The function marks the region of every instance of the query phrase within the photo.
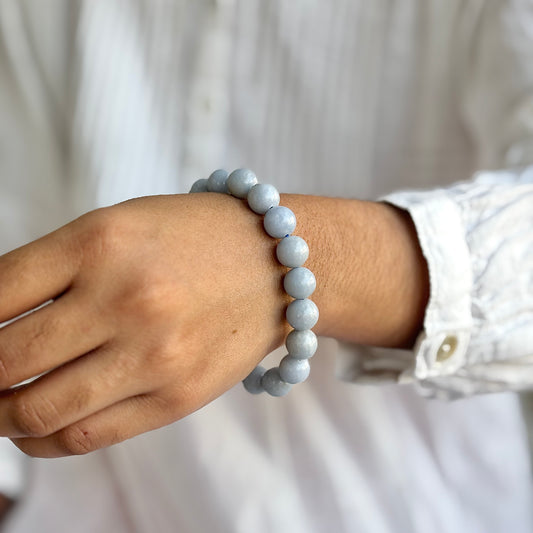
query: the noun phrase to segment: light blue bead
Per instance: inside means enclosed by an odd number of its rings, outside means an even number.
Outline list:
[[[276,252],[277,257],[280,263],[288,267],[294,268],[303,265],[308,258],[309,254],[309,248],[305,240],[297,236],[289,236],[282,239],[277,245]]]
[[[313,273],[308,269],[304,267],[296,267],[289,271],[284,278],[284,288],[287,294],[292,297],[298,299],[304,299],[310,296],[316,288],[316,279]]]
[[[316,352],[318,345],[317,337],[312,330],[292,330],[286,338],[286,348],[291,356],[298,359],[307,359],[312,357]]]
[[[261,379],[267,370],[259,364],[243,381],[243,385],[248,392],[252,394],[259,394],[264,392],[263,386],[261,384]]]
[[[200,179],[193,183],[193,184],[190,190],[191,193],[207,192],[208,190],[207,185],[209,180],[205,179]]]
[[[248,169],[235,169],[228,177],[227,182],[227,186],[229,193],[238,198],[246,198],[250,189],[257,184],[257,178],[254,172]]]
[[[289,208],[281,206],[276,206],[267,211],[264,218],[264,228],[269,235],[275,238],[282,238],[292,233],[296,226],[296,218],[293,212]]]
[[[266,392],[272,396],[276,396],[277,397],[286,395],[292,387],[292,385],[285,382],[281,379],[278,368],[274,367],[266,371],[261,380],[262,387]]]
[[[279,366],[279,372],[281,379],[287,383],[294,384],[300,383],[306,380],[310,373],[310,365],[308,359],[298,359],[287,355],[282,360]]]
[[[267,184],[257,184],[252,187],[248,193],[247,200],[250,208],[255,212],[262,215],[264,214],[272,207],[278,206],[280,201],[280,196],[278,191],[273,185]]]
[[[209,176],[208,181],[207,187],[209,192],[226,193],[228,192],[227,187],[227,183],[228,173],[223,169],[217,169]]]
[[[286,315],[287,320],[292,327],[297,330],[305,330],[310,329],[317,323],[319,316],[319,312],[315,303],[308,299],[304,299],[300,300],[295,300],[287,306]]]

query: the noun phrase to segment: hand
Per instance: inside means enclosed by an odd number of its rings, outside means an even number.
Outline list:
[[[87,453],[178,420],[216,398],[245,377],[264,356],[282,343],[289,328],[283,317],[288,300],[282,289],[283,268],[275,259],[275,241],[265,234],[261,220],[244,203],[226,195],[206,194],[141,198],[88,214],[41,239],[0,258],[0,322],[16,317],[50,300],[54,301],[0,330],[0,412],[0,435],[9,436],[20,449],[33,456],[48,457]],[[420,329],[428,296],[427,270],[409,215],[385,204],[284,194],[281,202],[295,211],[299,223],[296,232],[310,242],[311,256],[307,265],[315,273],[319,285],[313,297],[322,313],[315,333],[356,342],[386,346],[409,346]],[[43,372],[37,380],[14,389],[6,389]]]
[[[275,242],[262,230],[261,219],[242,202],[228,196],[211,194],[142,198],[90,213],[45,237],[0,258],[0,321],[8,320],[53,298],[53,302],[0,330],[0,390],[47,371],[34,382],[12,391],[4,391],[0,400],[0,434],[10,437],[19,448],[30,455],[47,457],[86,453],[175,421],[206,404],[243,379],[264,356],[283,342],[287,327],[282,315],[287,302],[280,287],[283,271],[273,255]]]

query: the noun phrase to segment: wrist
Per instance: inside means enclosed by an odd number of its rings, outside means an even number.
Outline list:
[[[322,312],[315,330],[317,334],[357,343],[393,347],[411,347],[421,329],[429,292],[427,267],[420,248],[413,223],[407,213],[387,204],[355,200],[295,195],[282,195],[282,203],[294,211],[298,221],[297,234],[302,236],[309,244],[311,252],[307,265],[317,276],[317,289],[313,297]]]

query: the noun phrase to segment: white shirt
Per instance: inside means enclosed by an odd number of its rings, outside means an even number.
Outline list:
[[[339,345],[334,340],[322,338],[310,379],[281,401],[265,397],[251,398],[238,386],[196,414],[171,426],[83,458],[30,462],[26,496],[6,531],[152,531],[323,532],[524,532],[533,530],[532,493],[524,425],[515,395],[498,394],[449,403],[424,399],[422,394],[450,398],[533,386],[533,169],[533,88],[533,16],[529,2],[409,0],[395,6],[383,1],[337,0],[333,2],[236,0],[45,2],[0,0],[0,105],[1,247],[7,251],[84,211],[137,195],[187,191],[191,183],[218,167],[248,166],[284,191],[386,199],[411,211],[430,272],[431,294],[422,334],[413,353]],[[436,189],[470,177],[482,168],[475,181]],[[0,482],[13,485],[13,476],[1,469]],[[389,194],[397,189],[425,191]],[[341,383],[333,374],[358,384]]]

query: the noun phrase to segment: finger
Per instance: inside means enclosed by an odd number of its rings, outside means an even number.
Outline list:
[[[0,322],[4,322],[34,308],[64,292],[70,284],[77,269],[76,254],[70,237],[71,233],[66,226],[0,257]]]
[[[19,438],[13,439],[14,444],[27,454],[36,457],[60,457],[72,455],[82,455],[126,440],[141,433],[155,429],[170,423],[174,420],[169,414],[172,410],[168,408],[166,402],[157,397],[150,395],[140,395],[128,399],[107,408],[44,438]]]
[[[103,319],[100,312],[83,293],[81,289],[73,289],[52,303],[12,323],[0,330],[0,389],[5,389],[69,361],[100,346],[110,339],[112,334],[112,324],[107,320]]]
[[[45,437],[67,426],[120,401],[146,391],[146,384],[136,367],[140,364],[132,354],[107,346],[85,355],[61,367],[31,383],[9,394],[4,394],[0,399],[0,435],[12,438],[23,437]]]

